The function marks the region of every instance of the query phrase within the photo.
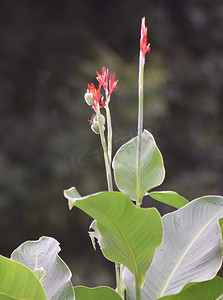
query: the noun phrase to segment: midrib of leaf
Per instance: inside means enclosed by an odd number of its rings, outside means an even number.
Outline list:
[[[158,298],[164,295],[164,293],[170,281],[173,277],[175,272],[186,255],[189,251],[192,246],[197,239],[208,226],[215,220],[218,215],[220,216],[221,215],[219,212],[219,214],[215,216],[203,227],[201,231],[198,232],[198,233],[188,246],[183,253],[183,254],[177,262],[177,263],[174,268],[167,280],[166,283],[161,291],[159,296]]]

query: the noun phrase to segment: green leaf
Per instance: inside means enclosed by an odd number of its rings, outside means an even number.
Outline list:
[[[12,259],[21,263],[25,265],[33,271],[38,277],[41,281],[43,278],[43,287],[45,291],[48,300],[59,300],[63,299],[70,300],[74,300],[74,293],[72,285],[70,280],[71,278],[71,272],[67,266],[57,254],[60,250],[59,243],[54,239],[50,237],[42,237],[36,241],[28,241],[19,246],[12,254]]]
[[[221,229],[222,235],[222,240],[223,238],[223,219],[222,217],[219,221],[219,224]]]
[[[157,248],[152,262],[146,274],[146,277],[142,291],[142,300],[154,300],[166,295],[176,294],[180,292],[184,286],[189,282],[200,282],[212,279],[216,274],[222,263],[222,243],[221,232],[218,220],[223,217],[223,197],[219,196],[205,196],[192,201],[188,204],[178,210],[163,217],[163,234],[164,236],[162,244]],[[130,299],[134,299],[134,289],[132,289],[133,280],[132,276],[128,270],[125,271],[125,281]]]
[[[118,293],[116,292],[112,289],[108,287],[103,287],[89,288],[82,286],[79,286],[75,287],[75,300],[117,300],[122,300]]]
[[[176,208],[178,209],[189,203],[189,201],[185,198],[177,193],[173,191],[156,191],[154,192],[150,192],[148,195],[154,199],[158,201],[166,204]]]
[[[203,282],[197,283],[187,288],[182,290],[179,294],[175,295],[165,296],[161,298],[158,299],[161,300],[197,300],[222,300],[223,298],[223,278],[217,276],[211,280]]]
[[[47,299],[42,286],[37,278],[30,269],[23,265],[0,255],[0,299],[9,300],[13,299],[20,300],[26,299],[33,300],[45,300]]]
[[[133,272],[138,283],[142,285],[144,279],[145,273],[149,266],[153,257],[155,249],[161,243],[162,237],[162,225],[161,218],[158,212],[155,208],[150,208],[144,209],[136,207],[127,196],[119,192],[103,192],[83,197],[77,197],[77,192],[75,188],[71,188],[63,193],[69,202],[69,207],[75,206],[79,208],[89,215],[97,221],[97,227],[101,235],[101,249],[105,257],[110,260],[127,266]]]
[[[33,297],[32,299],[30,298],[25,298],[23,297],[21,298],[9,296],[0,292],[0,299],[3,300],[33,300]]]
[[[151,133],[144,129],[142,136],[142,155],[141,160],[140,193],[140,197],[141,201],[146,192],[154,187],[156,187],[162,183],[164,179],[165,175],[165,171],[163,163],[163,159],[161,154],[155,142],[154,138]],[[120,191],[127,194],[132,200],[137,201],[136,182],[137,173],[136,168],[136,164],[137,142],[138,137],[135,137],[121,147],[117,152],[114,158],[113,163],[114,175],[116,184]]]

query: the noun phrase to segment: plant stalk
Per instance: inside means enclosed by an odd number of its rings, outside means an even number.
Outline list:
[[[102,146],[104,154],[105,165],[107,181],[108,189],[108,191],[113,191],[112,175],[111,170],[111,162],[109,158],[108,150],[106,142],[104,133],[103,126],[101,123],[100,113],[100,109],[98,109],[97,115],[98,113],[99,130],[101,141]]]
[[[140,286],[138,282],[135,282],[135,299],[137,300],[141,300],[141,290]]]
[[[110,163],[111,166],[112,154],[112,133],[111,116],[109,107],[108,103],[105,108],[106,112],[107,128],[107,139],[108,151],[108,155]]]
[[[107,179],[108,191],[113,191],[112,175],[111,170],[112,147],[112,133],[111,118],[110,111],[108,106],[108,102],[107,101],[106,110],[107,130],[107,145],[106,142],[103,127],[101,123],[100,115],[100,111],[98,108],[98,113],[99,129],[102,147],[103,148],[105,164],[106,174]],[[117,291],[122,298],[124,300],[124,296],[122,292],[122,284],[121,279],[120,264],[116,263],[115,262],[115,267],[116,281]]]
[[[139,208],[140,206],[142,201],[141,192],[141,163],[142,143],[143,123],[143,89],[144,73],[145,57],[143,57],[142,53],[140,50],[139,60],[139,64],[138,85],[138,129],[137,133],[138,135],[137,144],[137,148],[136,169],[136,186],[137,200],[136,204]]]

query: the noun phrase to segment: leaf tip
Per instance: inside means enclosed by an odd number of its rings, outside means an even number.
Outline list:
[[[77,199],[81,198],[81,197],[76,188],[75,187],[71,187],[71,188],[64,190],[63,193],[64,197],[68,200],[68,205],[70,211],[73,208],[74,204],[75,203]]]

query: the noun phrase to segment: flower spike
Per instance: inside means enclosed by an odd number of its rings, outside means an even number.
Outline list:
[[[144,58],[146,54],[148,52],[150,52],[150,42],[147,46],[147,27],[145,25],[145,17],[142,18],[141,29],[140,46],[140,50]]]

